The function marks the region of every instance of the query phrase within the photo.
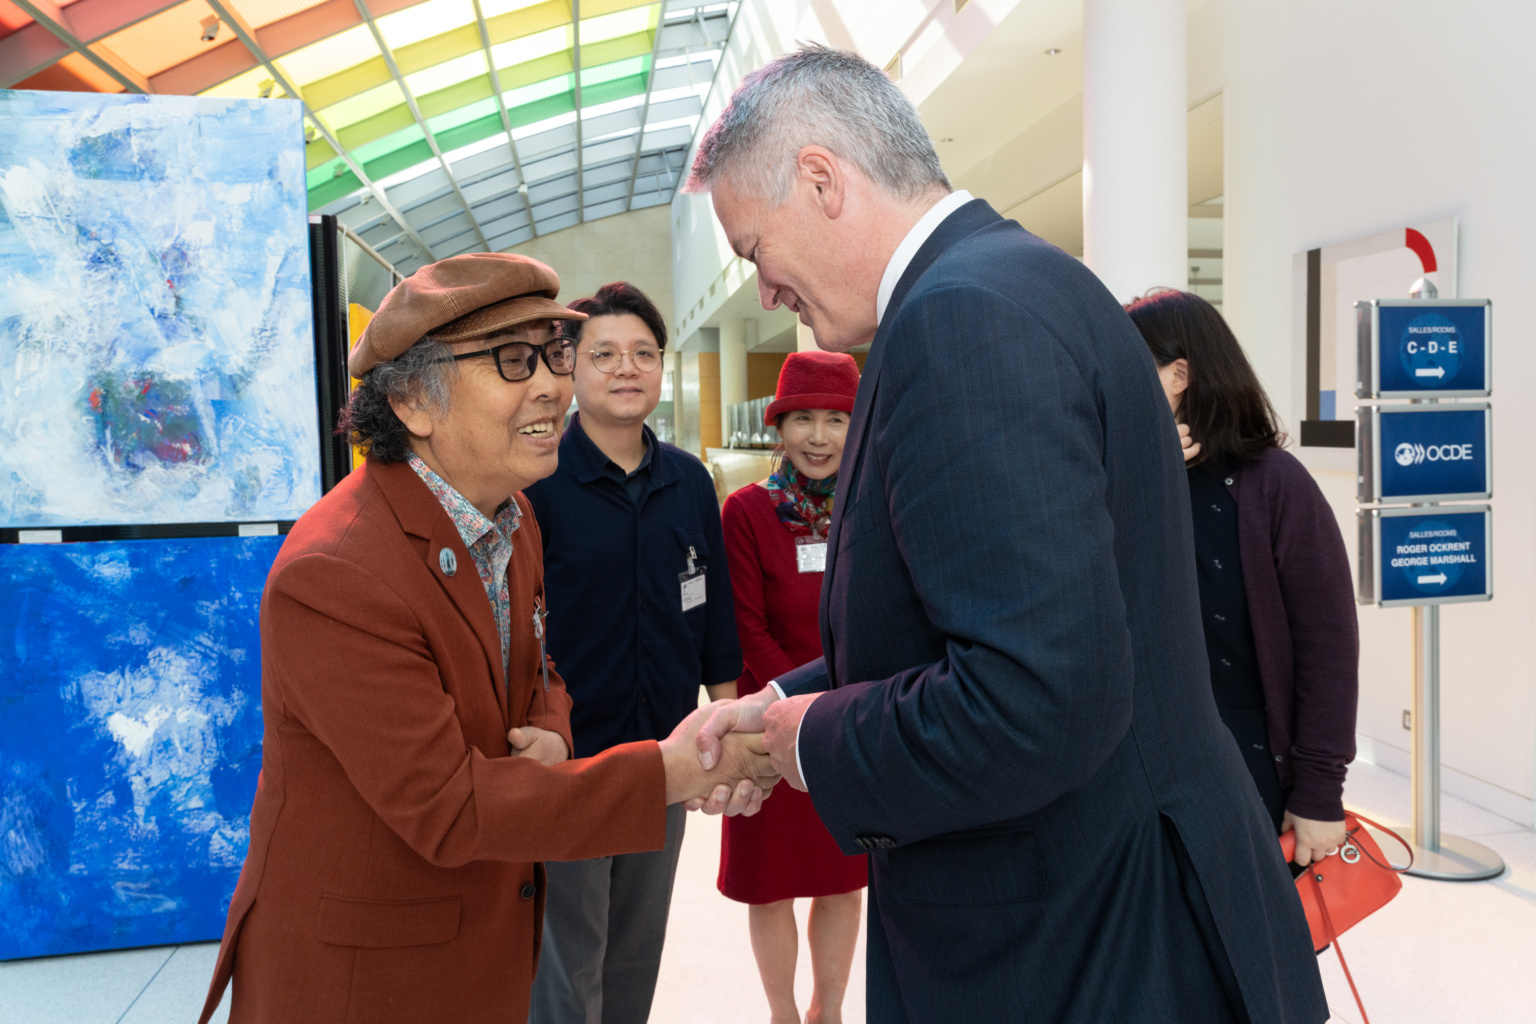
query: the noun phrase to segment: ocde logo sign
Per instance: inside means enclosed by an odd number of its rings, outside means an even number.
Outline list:
[[[1394,453],[1396,462],[1401,466],[1406,467],[1418,465],[1428,462],[1470,461],[1475,458],[1473,444],[1462,444],[1426,445],[1404,442],[1397,446]]]

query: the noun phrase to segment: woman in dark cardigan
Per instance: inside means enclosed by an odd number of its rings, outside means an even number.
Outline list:
[[[1336,519],[1316,483],[1297,459],[1280,448],[1286,441],[1273,408],[1240,345],[1220,314],[1203,298],[1183,292],[1163,290],[1126,307],[1150,348],[1172,409],[1195,443],[1186,447],[1201,607],[1215,699],[1222,717],[1235,738],[1278,832],[1296,831],[1295,865],[1302,866],[1334,852],[1345,837],[1342,791],[1348,763],[1353,759],[1358,682],[1358,638],[1350,565]]]

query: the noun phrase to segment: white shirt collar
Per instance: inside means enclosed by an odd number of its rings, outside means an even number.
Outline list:
[[[877,324],[882,320],[893,293],[910,263],[922,246],[941,223],[960,207],[973,200],[973,196],[966,190],[956,190],[938,202],[914,225],[893,254],[882,277],[877,293],[876,304]]]

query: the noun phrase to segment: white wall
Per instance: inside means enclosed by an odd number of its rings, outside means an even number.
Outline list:
[[[1222,45],[1226,85],[1226,177],[1225,312],[1294,430],[1301,402],[1292,331],[1292,254],[1322,245],[1452,214],[1460,218],[1459,296],[1492,298],[1495,312],[1494,601],[1485,605],[1453,605],[1442,609],[1442,747],[1446,789],[1531,824],[1536,785],[1536,570],[1533,560],[1536,484],[1530,440],[1536,436],[1536,405],[1527,392],[1536,375],[1536,257],[1531,238],[1536,221],[1536,190],[1530,170],[1536,150],[1528,113],[1536,107],[1536,77],[1530,73],[1530,42],[1536,38],[1536,5],[1524,0],[1447,3],[1442,0],[1290,0],[1282,4],[1224,0]],[[1400,716],[1411,704],[1409,611],[1361,608],[1362,666],[1359,732],[1377,760],[1400,768],[1409,740]],[[1352,453],[1299,451],[1329,495],[1353,556],[1355,546]]]

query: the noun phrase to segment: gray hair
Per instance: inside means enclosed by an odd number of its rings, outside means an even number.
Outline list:
[[[409,431],[395,413],[390,403],[391,398],[402,401],[417,399],[439,416],[448,409],[450,383],[457,373],[450,346],[427,337],[418,341],[394,360],[379,363],[367,372],[351,394],[339,420],[338,431],[347,433],[352,443],[381,463],[404,462],[411,451]]]
[[[909,201],[935,190],[952,190],[930,139],[910,101],[882,71],[854,53],[804,43],[798,51],[780,56],[746,77],[726,108],[702,139],[684,192],[702,194],[724,179],[779,206],[788,199],[794,177],[796,156],[805,145],[820,145],[856,166],[864,175],[896,197]]]

